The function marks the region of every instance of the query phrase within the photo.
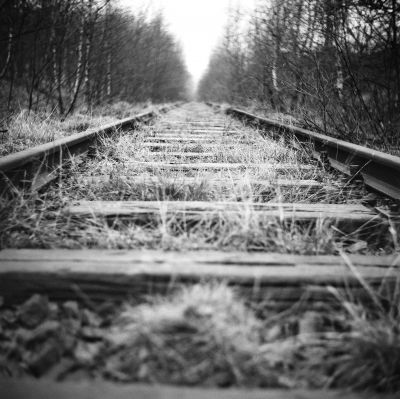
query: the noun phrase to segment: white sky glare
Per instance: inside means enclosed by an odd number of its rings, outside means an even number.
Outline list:
[[[162,10],[171,32],[182,44],[187,67],[194,80],[196,85],[206,69],[212,52],[223,33],[223,29],[227,21],[229,5],[235,6],[238,5],[244,10],[253,8],[254,0],[121,0],[122,4],[129,7],[134,10],[148,6],[150,11]]]

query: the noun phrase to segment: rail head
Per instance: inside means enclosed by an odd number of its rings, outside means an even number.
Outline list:
[[[270,119],[258,116],[236,108],[227,108],[226,113],[261,125],[275,128],[292,133],[302,141],[310,142],[314,144],[316,153],[324,152],[331,166],[336,169],[350,176],[357,174],[364,179],[365,184],[372,188],[385,194],[398,201],[400,200],[400,157],[341,140],[305,129],[283,123]]]
[[[116,130],[132,127],[139,123],[148,121],[155,117],[158,113],[163,113],[179,104],[174,104],[142,113],[95,128],[89,129],[83,132],[73,134],[63,138],[15,153],[0,158],[0,192],[8,191],[16,186],[23,184],[25,187],[28,181],[30,189],[36,191],[55,179],[62,164],[66,160],[72,155],[79,155],[87,153],[90,146],[93,142],[104,134],[110,134]]]
[[[0,158],[0,172],[7,172],[13,169],[24,165],[33,161],[61,151],[69,148],[86,141],[90,141],[101,135],[101,134],[108,133],[116,129],[120,129],[133,124],[138,123],[148,118],[153,118],[156,112],[153,111],[143,113],[101,126],[102,127],[89,129],[83,132],[73,134],[45,144],[40,145],[15,153]]]

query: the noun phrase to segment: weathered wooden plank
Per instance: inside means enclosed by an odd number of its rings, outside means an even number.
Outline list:
[[[295,164],[271,163],[205,163],[201,162],[191,163],[177,163],[155,162],[150,162],[132,161],[126,164],[141,167],[148,169],[191,170],[203,169],[206,170],[218,170],[222,169],[233,170],[260,169],[268,169],[274,171],[305,171],[314,170],[315,166],[311,165]]]
[[[228,121],[232,121],[232,119],[225,116],[226,115],[221,115],[217,118],[216,115],[209,114],[204,116],[206,117],[202,119],[194,119],[186,118],[182,120],[182,118],[174,119],[170,119],[169,117],[163,118],[161,122],[164,123],[199,123],[197,122],[204,123],[209,123],[220,122],[224,123]]]
[[[365,393],[353,393],[345,391],[310,390],[244,389],[219,389],[183,387],[177,387],[161,385],[129,384],[118,384],[104,381],[66,382],[59,383],[48,380],[14,379],[1,378],[0,383],[0,392],[6,399],[19,399],[23,398],[36,399],[93,399],[97,398],[106,399],[244,399],[332,399],[395,399],[396,395]]]
[[[157,138],[165,140],[174,139],[214,139],[212,138],[222,139],[223,135],[219,134],[194,134],[188,133],[184,132],[186,133],[176,133],[172,134],[164,133],[156,133],[155,135],[151,136],[147,136],[146,139],[153,138]]]
[[[176,126],[172,125],[162,125],[156,127],[157,130],[166,131],[175,131],[179,132],[184,131],[197,132],[223,132],[228,131],[235,132],[239,131],[239,129],[229,126],[193,126],[189,125],[185,126],[181,125]]]
[[[199,128],[194,128],[188,127],[190,128],[182,128],[178,129],[174,128],[166,129],[162,129],[157,132],[165,134],[181,133],[184,132],[191,134],[232,134],[239,133],[239,131],[237,130],[230,130],[222,128],[209,128],[205,129]]]
[[[214,148],[219,147],[222,145],[219,143],[214,142],[206,143],[208,142],[202,143],[191,143],[179,142],[171,143],[163,142],[161,143],[145,142],[140,144],[142,145],[140,146],[147,148],[164,148],[168,149],[169,148],[173,149],[189,147],[190,148],[199,146],[205,148]],[[230,143],[226,144],[224,142],[224,148],[228,147]],[[235,145],[232,142],[231,146]]]
[[[173,136],[189,135],[194,137],[209,136],[217,137],[238,135],[241,133],[237,132],[227,131],[220,130],[222,131],[206,130],[202,131],[194,130],[182,129],[184,130],[164,130],[152,132],[156,135]]]
[[[232,129],[232,127],[228,126],[223,126],[201,125],[160,125],[155,128],[155,129],[160,131],[196,131],[211,132],[209,131],[216,132],[224,132],[228,130],[233,131],[237,131]]]
[[[233,136],[228,136],[221,134],[207,134],[205,133],[197,134],[186,132],[182,132],[184,133],[175,133],[171,134],[165,133],[157,133],[151,136],[147,136],[146,138],[158,138],[163,140],[174,139],[184,139],[188,138],[201,139],[215,139],[220,140],[230,138],[237,138]]]
[[[227,253],[211,251],[175,252],[128,250],[9,250],[0,251],[0,294],[7,303],[12,303],[23,299],[35,292],[45,293],[53,298],[68,299],[77,295],[73,287],[78,287],[93,299],[121,298],[127,295],[144,295],[152,292],[165,292],[172,285],[186,282],[191,283],[213,279],[221,280],[250,290],[253,296],[268,298],[273,302],[282,303],[296,302],[306,294],[308,299],[312,300],[333,302],[336,298],[324,287],[328,285],[335,286],[343,294],[351,287],[351,294],[362,299],[367,296],[362,287],[360,277],[372,286],[379,286],[384,280],[388,287],[400,277],[400,256],[384,256],[380,257],[356,255],[349,256],[353,270],[347,265],[345,260],[338,256],[305,256],[262,253],[249,253],[239,252]]]
[[[157,136],[165,136],[167,137],[176,136],[180,137],[181,136],[206,137],[219,137],[223,136],[225,132],[221,131],[216,132],[214,131],[202,131],[202,132],[187,130],[164,130],[160,131],[156,131],[151,133]]]
[[[96,262],[107,264],[114,261],[120,264],[160,264],[179,263],[183,264],[192,263],[203,265],[235,265],[239,266],[288,267],[317,267],[346,266],[346,260],[340,256],[332,255],[297,255],[274,253],[233,251],[229,252],[201,250],[197,251],[187,251],[133,250],[85,249],[81,250],[59,249],[50,250],[44,249],[2,249],[0,253],[0,267],[3,272],[17,270],[13,269],[21,262],[31,262],[37,265],[41,262],[74,262],[78,263],[82,261],[93,262],[94,271]],[[386,269],[400,267],[400,254],[378,256],[366,255],[348,255],[348,259],[356,266],[366,268],[374,267]],[[14,262],[6,267],[4,262]],[[34,271],[36,266],[32,266],[31,270]]]
[[[227,125],[221,125],[217,126],[213,125],[208,125],[194,124],[188,125],[180,124],[182,125],[170,124],[161,124],[156,127],[156,129],[169,130],[197,130],[218,131],[223,131],[227,129],[231,129],[231,127]]]
[[[215,215],[234,214],[242,215],[249,213],[257,214],[266,218],[275,218],[281,220],[305,220],[328,219],[336,221],[363,223],[370,222],[374,219],[380,219],[376,213],[362,205],[354,204],[335,204],[267,203],[223,202],[191,201],[77,201],[64,209],[67,214],[77,217],[89,216],[114,217],[125,217],[136,218],[145,215],[158,214],[179,215],[187,218],[196,217],[203,217],[209,214]]]
[[[188,126],[197,125],[202,125],[200,126],[208,125],[217,127],[221,126],[225,126],[227,124],[231,124],[231,123],[228,119],[212,120],[205,121],[203,120],[191,121],[187,121],[171,120],[165,119],[160,122],[160,125],[190,125]]]
[[[213,176],[202,177],[200,176],[192,177],[183,175],[174,177],[140,176],[130,176],[120,175],[113,177],[106,175],[99,175],[95,176],[80,176],[79,181],[86,184],[94,184],[116,182],[125,182],[130,185],[135,184],[163,185],[168,184],[173,184],[179,186],[190,186],[198,184],[205,184],[208,186],[229,187],[231,188],[239,184],[242,187],[247,185],[252,186],[260,186],[264,188],[274,187],[287,188],[293,187],[309,189],[320,189],[331,190],[335,188],[323,184],[314,180],[299,180],[277,179],[266,180],[254,179],[246,179],[234,177],[224,178]]]
[[[150,154],[152,155],[164,156],[183,157],[191,157],[198,158],[215,157],[216,154],[212,152],[185,152],[179,151],[181,152],[165,151],[155,151]]]
[[[221,142],[222,138],[214,137],[209,137],[211,138],[205,137],[157,137],[153,136],[155,137],[147,137],[145,138],[145,142],[166,142],[164,141],[175,142],[218,142],[216,141]]]

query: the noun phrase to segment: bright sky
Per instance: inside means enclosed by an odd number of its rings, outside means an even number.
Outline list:
[[[206,69],[213,49],[216,45],[223,32],[223,29],[228,17],[228,9],[230,5],[234,6],[239,5],[244,10],[252,8],[256,0],[121,0],[121,3],[132,8],[147,6],[154,10],[162,10],[171,31],[182,44],[188,69],[192,76],[196,85]]]

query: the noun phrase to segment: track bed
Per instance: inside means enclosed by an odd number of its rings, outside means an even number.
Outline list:
[[[215,387],[289,388],[295,391],[267,391],[261,392],[181,390],[134,386],[135,397],[203,396],[289,398],[323,394],[294,390],[353,387],[339,364],[351,351],[352,337],[360,331],[361,309],[370,309],[373,315],[388,308],[397,294],[400,262],[396,254],[398,222],[370,205],[368,192],[359,181],[325,168],[322,162],[312,160],[309,149],[289,141],[271,137],[205,105],[189,103],[173,109],[149,123],[101,138],[85,148],[85,156],[72,157],[52,185],[39,194],[18,193],[4,200],[0,260],[0,291],[4,304],[0,314],[5,344],[0,344],[3,376],[48,378],[61,381],[102,380]],[[30,389],[37,398],[43,386],[29,381],[19,387],[6,380],[7,389]],[[127,388],[100,384],[106,396],[126,397]],[[74,396],[94,395],[97,389],[85,385],[74,389]],[[48,389],[61,397],[69,385],[55,385]],[[389,390],[395,382],[388,381],[383,389]],[[349,398],[374,396],[349,394]],[[36,310],[43,312],[35,323]],[[376,205],[387,205],[383,197]]]

